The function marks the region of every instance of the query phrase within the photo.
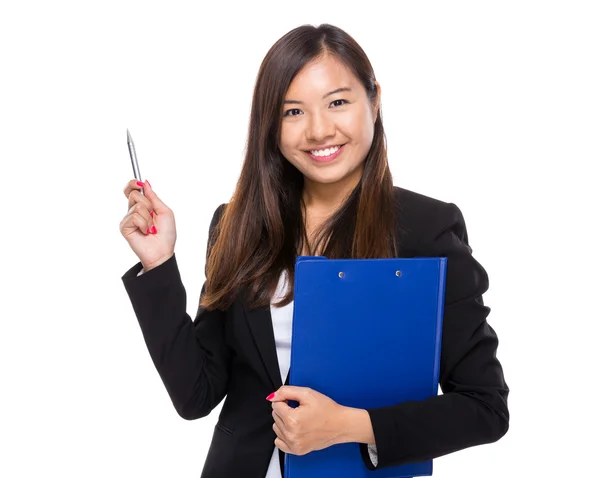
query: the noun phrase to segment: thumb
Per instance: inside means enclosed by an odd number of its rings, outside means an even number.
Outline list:
[[[305,402],[308,398],[310,389],[305,387],[301,387],[286,385],[284,385],[274,393],[274,396],[269,401],[275,402],[280,401],[293,400],[301,403]]]
[[[153,209],[156,213],[161,214],[161,212],[165,212],[168,208],[160,199],[157,195],[153,190],[149,182],[146,180],[144,183],[144,195],[150,200]]]

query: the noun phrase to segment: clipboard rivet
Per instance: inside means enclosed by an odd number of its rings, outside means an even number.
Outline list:
[[[341,278],[345,277],[344,276],[344,272],[339,272],[338,276]]]
[[[396,271],[396,276],[400,277],[402,275],[401,271],[397,270],[399,271]]]

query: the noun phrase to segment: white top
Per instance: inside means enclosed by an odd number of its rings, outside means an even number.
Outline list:
[[[275,343],[282,383],[284,384],[290,367],[293,312],[293,301],[282,307],[275,307],[271,305],[271,313]],[[279,459],[279,449],[275,446],[265,478],[282,478],[281,475]],[[284,271],[280,277],[276,291],[271,301],[272,303],[277,302],[284,296],[287,289],[287,275]],[[371,460],[374,466],[377,466],[378,461],[376,445],[369,444],[368,449]],[[143,270],[138,273],[138,276],[142,274]]]
[[[271,304],[271,313],[276,349],[281,375],[281,380],[284,384],[290,367],[292,327],[293,309],[293,301],[282,307],[275,307]],[[279,448],[275,446],[265,478],[282,478],[279,459]],[[284,272],[280,277],[276,292],[271,301],[276,302],[284,296],[287,289],[287,276]]]

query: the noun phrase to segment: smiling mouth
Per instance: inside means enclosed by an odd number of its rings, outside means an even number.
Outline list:
[[[315,162],[327,162],[331,161],[341,154],[344,149],[345,144],[337,146],[323,150],[315,150],[305,151],[308,156]]]

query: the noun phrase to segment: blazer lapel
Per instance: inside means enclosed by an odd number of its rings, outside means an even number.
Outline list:
[[[274,336],[270,307],[263,307],[250,310],[244,303],[244,309],[249,325],[253,337],[268,375],[274,387],[274,391],[278,389],[283,385],[281,379],[281,373],[279,367]]]

